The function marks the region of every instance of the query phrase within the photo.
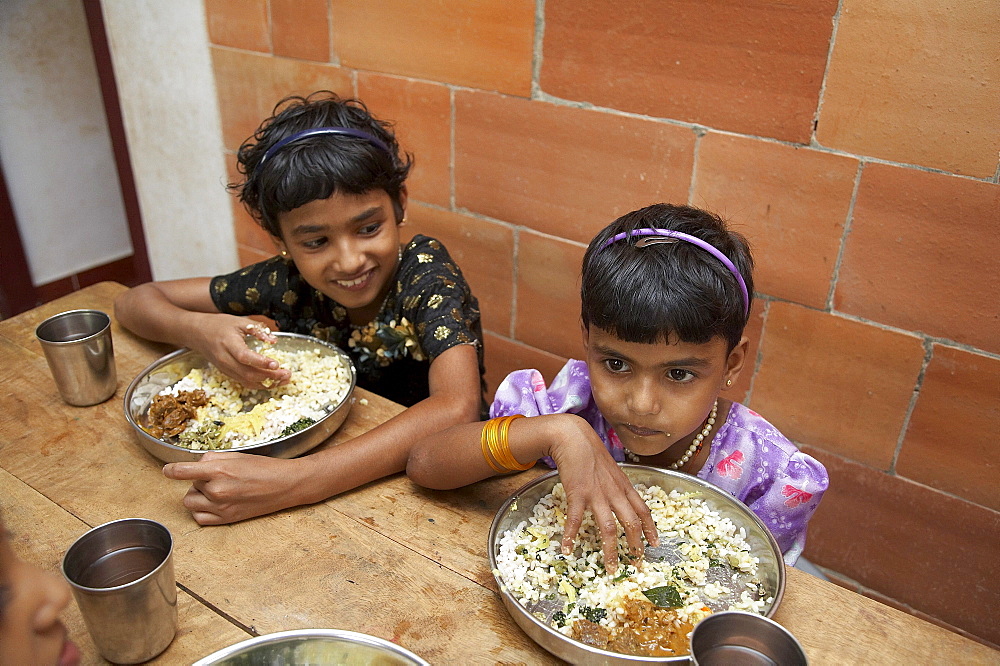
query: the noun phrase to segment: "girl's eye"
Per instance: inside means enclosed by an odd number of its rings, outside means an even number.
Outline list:
[[[620,359],[610,358],[604,360],[604,364],[607,369],[613,373],[621,373],[626,372],[629,368],[628,364]]]
[[[695,375],[690,371],[678,368],[675,368],[668,370],[667,375],[672,381],[679,382],[688,382],[695,378]]]
[[[381,221],[376,223],[369,224],[363,227],[359,230],[359,234],[363,236],[370,236],[376,234],[382,226]]]
[[[317,249],[321,247],[326,244],[326,238],[318,238],[307,240],[302,242],[302,246],[308,249]]]

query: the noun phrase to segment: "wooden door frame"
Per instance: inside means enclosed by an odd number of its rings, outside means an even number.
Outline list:
[[[36,291],[30,276],[30,271],[2,168],[0,163],[0,319],[5,319],[38,305]]]

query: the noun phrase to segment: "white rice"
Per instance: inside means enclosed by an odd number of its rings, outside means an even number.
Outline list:
[[[684,605],[676,609],[679,619],[693,625],[713,611],[708,607],[724,596],[737,600],[728,608],[762,613],[774,599],[756,599],[759,586],[756,582],[740,583],[747,589],[735,590],[707,580],[706,575],[712,561],[722,562],[752,581],[756,581],[758,558],[752,556],[744,528],[738,527],[692,494],[674,490],[668,494],[658,486],[634,486],[651,509],[661,541],[672,540],[681,542],[678,549],[686,559],[678,563],[627,559],[628,548],[623,529],[619,529],[619,570],[615,576],[606,574],[598,527],[587,510],[572,555],[562,556],[560,548],[567,507],[563,485],[557,482],[550,493],[537,502],[529,519],[504,532],[500,538],[496,572],[505,588],[530,612],[544,600],[562,599],[565,624],[553,621],[552,626],[566,635],[572,635],[574,622],[591,609],[604,609],[605,613],[598,623],[610,629],[616,627],[625,614],[623,603],[628,598],[646,599],[642,591],[669,585],[679,592]]]
[[[194,368],[179,381],[161,391],[160,395],[176,395],[183,391],[203,390],[210,402],[197,410],[197,418],[190,420],[176,443],[194,449],[226,449],[262,443],[278,438],[288,426],[303,418],[319,421],[344,399],[351,385],[351,369],[338,355],[324,354],[318,349],[289,351],[268,347],[259,352],[278,361],[281,367],[291,371],[291,380],[287,384],[269,389],[251,390],[225,375],[210,363],[205,369]],[[205,430],[222,433],[217,439],[200,435]]]

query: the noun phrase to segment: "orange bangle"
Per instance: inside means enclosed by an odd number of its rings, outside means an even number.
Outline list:
[[[500,419],[493,419],[486,422],[481,433],[481,447],[484,458],[491,468],[498,474],[506,474],[507,470],[498,464],[494,459],[490,451],[492,447],[491,442],[495,428],[495,422]]]
[[[521,413],[489,420],[484,426],[481,437],[481,445],[485,459],[496,472],[504,473],[527,470],[537,464],[534,460],[527,464],[519,463],[510,451],[508,436],[509,425],[514,420],[525,417]]]

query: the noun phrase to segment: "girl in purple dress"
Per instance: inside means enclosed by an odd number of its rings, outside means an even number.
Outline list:
[[[586,509],[590,509],[603,537],[605,564],[613,571],[617,565],[616,539],[622,525],[633,556],[642,553],[642,537],[655,546],[658,540],[650,513],[616,463],[628,461],[687,472],[722,488],[747,505],[772,531],[789,565],[793,565],[803,550],[807,526],[829,482],[823,464],[803,453],[766,420],[748,408],[721,397],[720,391],[733,385],[746,363],[748,340],[744,332],[749,316],[753,261],[745,239],[712,214],[696,208],[658,204],[625,215],[601,231],[590,244],[584,258],[582,278],[582,331],[586,361],[570,360],[548,387],[536,369],[512,372],[498,388],[487,423],[456,426],[417,443],[410,452],[407,473],[414,482],[432,488],[455,488],[496,474],[528,469],[540,458],[558,467],[569,503],[562,548],[568,554]]]

